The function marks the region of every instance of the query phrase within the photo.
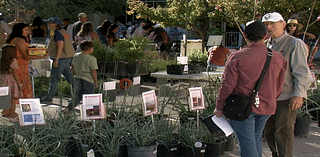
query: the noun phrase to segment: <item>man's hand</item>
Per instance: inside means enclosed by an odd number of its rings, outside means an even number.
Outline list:
[[[291,98],[290,101],[291,109],[294,110],[295,110],[301,107],[303,103],[303,97],[297,97],[295,96]]]
[[[216,109],[214,111],[214,115],[218,116],[216,117],[221,117],[223,114],[223,112]]]
[[[55,59],[53,65],[54,67],[58,67],[59,59]]]

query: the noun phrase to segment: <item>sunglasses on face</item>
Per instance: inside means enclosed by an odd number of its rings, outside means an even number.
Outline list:
[[[297,27],[297,25],[293,24],[288,24],[288,27]]]

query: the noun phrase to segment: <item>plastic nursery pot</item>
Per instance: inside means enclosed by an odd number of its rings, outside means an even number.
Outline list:
[[[156,157],[157,155],[157,144],[155,144],[155,145],[143,147],[127,146],[127,149],[128,157]]]
[[[181,145],[181,150],[183,153],[182,152],[183,157],[204,157],[205,155],[207,145],[205,144],[204,143],[202,147],[193,147],[193,148],[186,146]]]
[[[294,136],[298,137],[305,138],[309,135],[310,126],[311,118],[309,117],[296,117],[296,122],[294,126]]]
[[[167,145],[159,144],[157,150],[157,157],[178,157],[178,150],[179,144],[175,144]]]

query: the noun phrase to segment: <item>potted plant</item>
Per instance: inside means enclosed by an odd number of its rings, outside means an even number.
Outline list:
[[[93,41],[93,45],[94,49],[93,53],[91,55],[95,57],[97,59],[98,67],[99,67],[98,72],[101,73],[111,73],[115,71],[115,65],[119,59],[119,55],[115,50],[114,48],[108,46],[97,41]]]
[[[183,74],[184,66],[185,65],[180,65],[182,64],[178,63],[176,56],[174,59],[168,61],[167,70],[167,74],[168,74],[182,75]]]
[[[212,134],[206,127],[203,123],[201,123],[200,128],[201,133],[200,133],[202,137],[204,143],[207,145],[205,153],[205,157],[210,157],[215,156],[213,157],[218,157],[224,154],[226,141],[225,138],[225,136],[220,134]]]
[[[198,130],[197,125],[194,121],[189,121],[179,128],[179,140],[181,143],[181,151],[179,151],[179,154],[185,157],[203,157],[205,154],[206,144],[203,143],[203,136],[201,135],[201,131]]]
[[[196,51],[193,52],[189,54],[188,55],[188,63],[189,61],[188,68],[188,72],[191,73],[200,73],[203,69],[201,63],[199,61],[199,54],[202,52]]]
[[[125,128],[126,132],[126,137],[125,135],[128,154],[128,157],[136,157],[140,156],[149,157],[156,157],[157,143],[156,144],[157,139],[157,135],[152,123],[152,121],[148,118],[141,117],[139,116],[134,115],[130,117],[129,117],[120,125]]]
[[[110,123],[108,119],[102,119],[95,122],[95,129],[86,129],[82,131],[82,139],[86,140],[85,144],[87,144],[90,149],[93,149],[96,157],[108,156],[119,157],[126,157],[127,155],[127,148],[125,144],[125,140],[124,136],[125,134],[125,130],[121,125],[121,120],[119,120],[114,123]]]
[[[207,62],[208,58],[207,54],[203,53],[200,51],[195,51],[189,54],[188,55],[188,59],[189,63],[188,68],[189,73],[199,73],[205,69],[207,65]]]
[[[298,109],[297,110],[296,121],[294,127],[294,135],[298,137],[307,137],[309,134],[311,120],[311,116],[308,109],[308,103],[312,102],[308,100],[311,100],[309,99],[305,99],[303,105]]]
[[[131,40],[129,39],[120,40],[116,42],[114,48],[117,54],[119,54],[119,66],[118,71],[121,75],[130,74],[135,74],[140,73],[142,69],[146,70],[148,68],[142,68],[146,66],[147,66],[146,59],[146,51],[149,51],[150,46],[149,48],[148,44],[151,42],[147,38],[136,36]]]
[[[157,151],[157,156],[162,157],[174,157],[178,156],[178,146],[179,146],[178,142],[177,129],[178,129],[177,125],[177,121],[173,121],[166,119],[161,119],[155,122],[155,129],[157,136],[158,134],[157,139],[158,143],[159,143]]]

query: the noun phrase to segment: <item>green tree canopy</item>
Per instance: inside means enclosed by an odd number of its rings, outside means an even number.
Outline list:
[[[241,32],[240,25],[252,20],[260,20],[265,13],[272,12],[280,12],[287,20],[291,15],[299,13],[301,17],[300,11],[305,11],[305,17],[299,22],[306,26],[312,9],[315,0],[303,0],[305,1],[297,0],[167,0],[167,5],[163,7],[149,7],[143,2],[136,0],[128,0],[129,9],[128,14],[137,13],[137,18],[143,18],[148,19],[153,22],[164,24],[166,26],[177,26],[182,28],[186,28],[186,22],[187,24],[187,29],[195,33],[204,41],[206,34],[210,29],[209,24],[216,21],[225,21],[230,26],[237,26]],[[310,22],[316,20],[319,14],[320,4],[315,2],[314,10]],[[315,24],[307,30],[311,30],[318,28],[319,24]]]
[[[0,12],[4,13],[3,17],[14,19],[15,15],[16,4],[19,3],[19,11],[21,18],[26,20],[30,20],[35,16],[40,16],[45,19],[51,17],[68,18],[75,21],[77,20],[77,16],[80,12],[84,12],[88,14],[97,13],[107,13],[116,16],[121,16],[125,15],[126,7],[126,0],[101,0],[97,1],[87,0],[0,0]],[[26,21],[29,22],[31,21]]]
[[[200,37],[204,41],[206,34],[213,28],[209,25],[214,23],[212,22],[217,22],[223,19],[223,15],[211,5],[210,7],[206,0],[167,0],[167,5],[163,7],[159,6],[157,8],[151,7],[140,1],[136,0],[128,0],[128,3],[130,11],[126,12],[129,14],[137,13],[137,18],[141,18],[148,19],[155,23],[160,23],[168,27],[175,26],[186,29],[192,32]],[[205,43],[203,41],[203,50]]]

